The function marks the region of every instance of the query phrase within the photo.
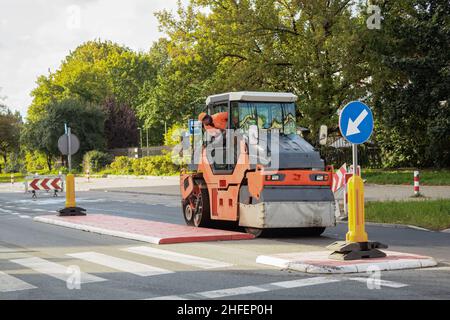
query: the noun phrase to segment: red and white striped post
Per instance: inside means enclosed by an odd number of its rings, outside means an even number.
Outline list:
[[[420,178],[419,171],[414,171],[414,195],[416,196],[420,196]]]

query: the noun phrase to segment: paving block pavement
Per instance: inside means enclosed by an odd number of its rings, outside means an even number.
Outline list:
[[[100,214],[89,214],[86,216],[79,216],[61,217],[54,215],[39,216],[34,218],[35,221],[45,223],[91,232],[123,238],[157,244],[164,244],[194,242],[215,241],[240,240],[249,240],[255,237],[250,234],[217,229],[199,228],[153,221]]]

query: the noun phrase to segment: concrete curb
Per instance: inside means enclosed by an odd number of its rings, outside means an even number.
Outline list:
[[[122,238],[139,241],[155,244],[160,244],[161,238],[147,236],[130,233],[123,232],[111,230],[90,226],[72,223],[66,221],[62,221],[54,219],[51,219],[43,217],[35,217],[33,220],[37,222],[45,223],[60,226],[78,230],[95,233],[99,234],[112,236]]]
[[[179,195],[163,193],[153,192],[136,191],[122,190],[112,190],[115,188],[109,189],[97,189],[93,188],[95,189],[90,189],[87,191],[94,191],[112,193],[120,193],[131,194],[148,195],[152,195],[163,196],[180,198],[181,196]]]
[[[156,180],[172,180],[179,179],[179,176],[148,176],[124,175],[106,175],[106,178],[115,179],[137,179]]]
[[[370,262],[361,260],[351,261],[340,261],[328,259],[329,251],[318,251],[320,252],[298,253],[294,253],[283,255],[263,255],[256,258],[256,263],[273,266],[283,269],[313,274],[336,274],[359,273],[364,273],[375,268],[380,271],[390,271],[406,269],[416,269],[437,266],[437,261],[431,257],[412,255],[386,251],[388,258],[372,259]],[[395,254],[403,255],[405,257],[399,260],[397,256],[391,259],[389,258]]]

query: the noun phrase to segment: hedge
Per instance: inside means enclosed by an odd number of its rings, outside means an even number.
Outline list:
[[[139,159],[124,157],[126,156],[116,157],[115,159],[106,169],[107,173],[111,174],[126,175],[148,175],[157,176],[174,175],[178,174],[180,170],[180,166],[174,164],[171,158],[171,153],[164,154],[166,155],[144,157]]]

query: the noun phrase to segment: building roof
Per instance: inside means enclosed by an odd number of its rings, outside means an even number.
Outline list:
[[[209,96],[206,101],[206,105],[217,102],[230,101],[237,101],[260,102],[293,102],[297,101],[298,97],[291,93],[269,92],[254,92],[245,91],[241,92],[233,92],[225,93]]]

